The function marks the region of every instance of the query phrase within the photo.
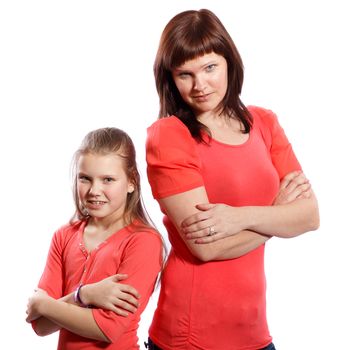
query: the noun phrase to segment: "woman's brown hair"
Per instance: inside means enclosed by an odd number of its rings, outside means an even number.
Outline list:
[[[191,59],[213,52],[224,57],[227,61],[228,73],[228,85],[225,97],[221,103],[221,113],[241,121],[245,134],[250,131],[252,121],[250,113],[240,99],[244,75],[244,67],[239,53],[232,39],[223,25],[216,15],[207,9],[203,9],[198,11],[192,10],[179,13],[168,22],[161,36],[158,50],[154,64],[154,75],[160,103],[159,118],[175,115],[187,126],[194,138],[203,141],[201,134],[202,129],[208,131],[206,127],[196,119],[192,110],[183,100],[178,91],[173,80],[171,71]]]

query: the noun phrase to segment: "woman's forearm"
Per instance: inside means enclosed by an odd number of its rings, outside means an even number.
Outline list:
[[[319,226],[319,214],[317,201],[314,195],[309,198],[296,200],[290,203],[281,205],[256,207],[244,207],[241,209],[246,211],[247,223],[247,229],[255,231],[260,233],[283,238],[288,238],[297,236],[308,231],[316,230]]]
[[[246,254],[254,250],[263,244],[271,238],[270,236],[264,235],[251,231],[246,230],[240,232],[235,235],[231,236],[225,238],[208,244],[203,245],[209,247],[201,253],[201,261],[212,261],[225,260],[237,258]]]
[[[204,201],[207,197],[204,187],[200,187],[189,191],[160,200],[161,205],[177,228],[179,234],[182,238],[193,255],[202,261],[223,260],[237,258],[255,249],[267,241],[270,237],[251,231],[242,231],[237,233],[208,244],[197,244],[196,240],[187,238],[183,230],[181,225],[184,219],[190,215],[200,212],[196,208],[196,204]]]

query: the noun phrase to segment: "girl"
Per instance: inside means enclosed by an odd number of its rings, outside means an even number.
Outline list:
[[[182,12],[169,21],[162,34],[154,66],[155,80],[160,102],[159,119],[148,129],[147,150],[148,176],[154,197],[159,203],[172,247],[162,278],[159,300],[150,330],[149,349],[178,350],[239,350],[274,349],[266,318],[264,258],[264,244],[271,236],[292,237],[318,228],[319,220],[316,198],[274,113],[269,110],[257,107],[246,107],[240,99],[243,80],[243,65],[239,54],[230,36],[218,18],[209,10]]]
[[[138,349],[137,329],[141,313],[145,308],[153,289],[162,264],[162,242],[160,236],[151,225],[141,202],[140,176],[137,169],[134,145],[126,133],[116,128],[103,128],[88,133],[74,157],[74,174],[73,188],[76,212],[70,223],[62,227],[54,234],[49,252],[45,269],[39,283],[38,288],[29,300],[27,311],[27,322],[31,322],[37,334],[44,336],[60,329],[58,349],[72,350],[77,349]],[[98,297],[104,303],[99,303],[94,296]],[[119,282],[126,279],[128,285]]]

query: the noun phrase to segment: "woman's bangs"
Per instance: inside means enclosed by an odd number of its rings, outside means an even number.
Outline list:
[[[222,50],[217,50],[218,44],[216,41],[211,38],[201,38],[198,40],[179,40],[173,47],[172,52],[168,55],[166,55],[166,60],[165,64],[168,70],[171,70],[180,66],[188,61],[212,52],[217,52]]]

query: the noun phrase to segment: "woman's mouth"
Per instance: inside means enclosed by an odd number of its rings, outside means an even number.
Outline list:
[[[194,99],[199,102],[205,102],[210,98],[208,97],[212,94],[208,93],[210,94],[206,94],[193,96],[193,100]]]

